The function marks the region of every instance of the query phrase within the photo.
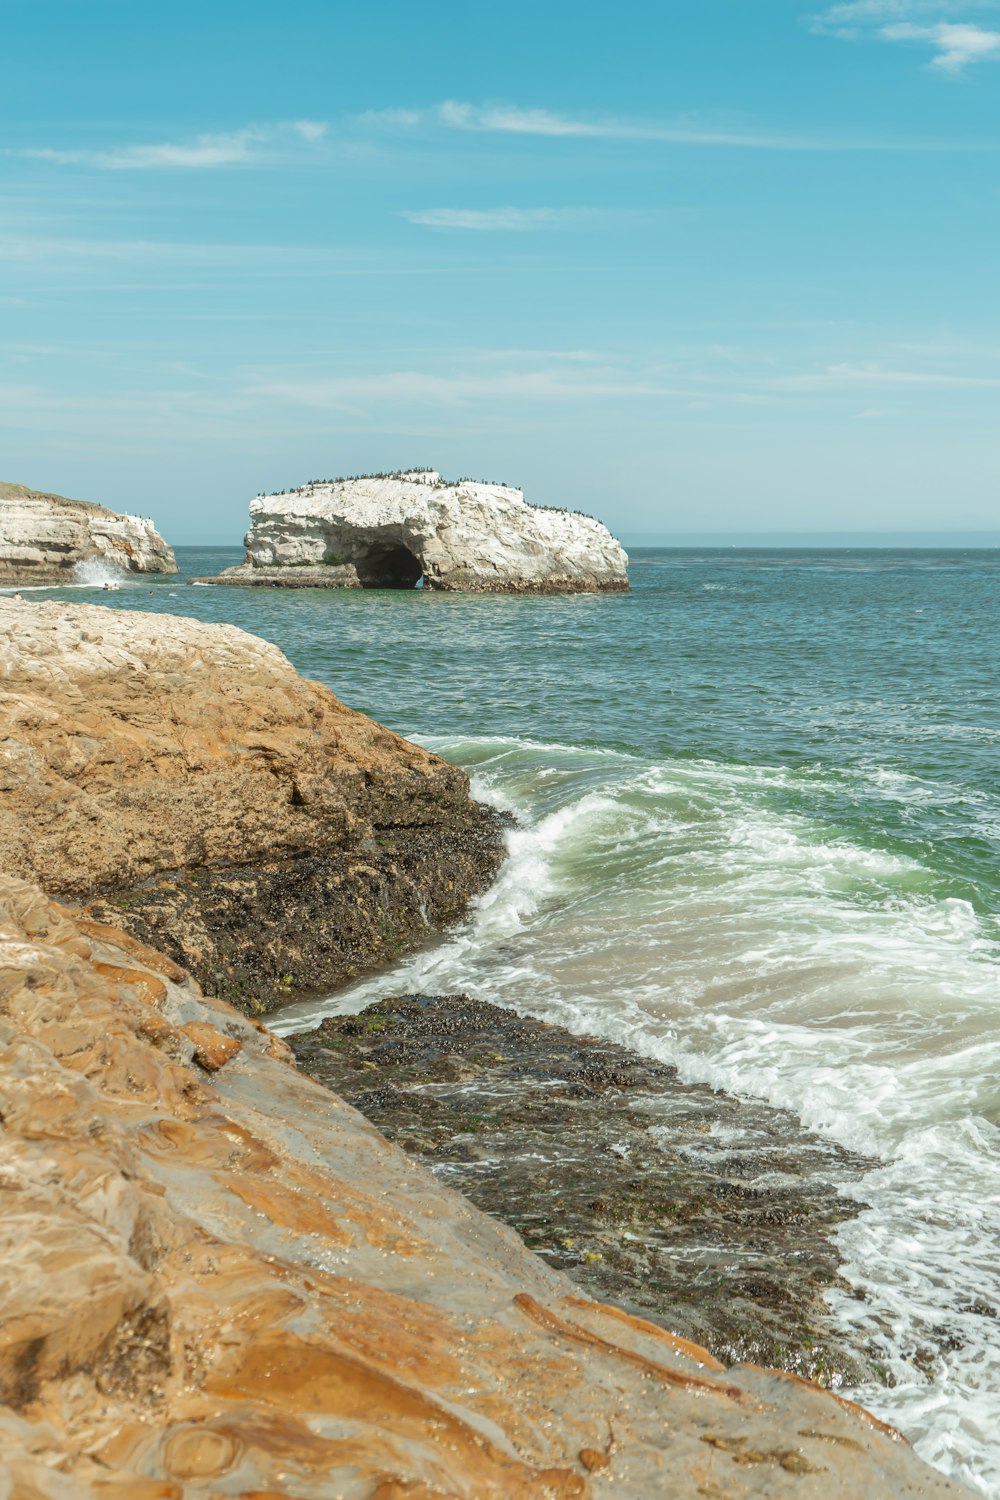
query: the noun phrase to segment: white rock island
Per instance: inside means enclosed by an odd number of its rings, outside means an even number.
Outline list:
[[[208,581],[235,585],[412,588],[420,583],[433,590],[481,592],[560,593],[628,590],[627,555],[605,526],[587,514],[527,504],[520,490],[503,485],[465,480],[446,483],[434,469],[310,483],[287,493],[261,495],[251,502],[246,562]]]
[[[69,581],[75,564],[99,558],[129,572],[175,573],[179,570],[173,552],[148,519],[116,513],[102,506],[29,489],[20,484],[0,483],[0,586],[57,585]]]

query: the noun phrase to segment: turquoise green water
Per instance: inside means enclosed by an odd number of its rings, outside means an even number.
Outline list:
[[[865,1335],[889,1366],[897,1385],[856,1394],[906,1430],[927,1458],[991,1495],[1000,1495],[1000,945],[1000,552],[801,552],[636,552],[632,595],[564,599],[189,588],[170,580],[73,597],[233,622],[277,642],[301,671],[330,683],[343,699],[470,768],[479,794],[518,812],[506,872],[463,928],[386,976],[337,997],[328,1008],[355,1007],[391,987],[462,990],[613,1037],[677,1063],[684,1074],[791,1108],[811,1127],[883,1158],[857,1191],[868,1207],[841,1235],[847,1277],[865,1297],[837,1296],[836,1316]],[[239,555],[186,554],[191,572],[210,572]],[[318,1012],[296,1006],[287,1027]]]

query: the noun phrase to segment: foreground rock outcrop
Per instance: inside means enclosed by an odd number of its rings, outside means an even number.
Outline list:
[[[209,581],[274,586],[283,573],[294,587],[303,569],[311,571],[310,586],[412,588],[421,581],[430,589],[481,592],[559,593],[628,590],[627,555],[603,524],[581,513],[526,505],[520,489],[472,481],[446,482],[433,470],[312,483],[285,494],[258,496],[251,504],[246,563]]]
[[[116,513],[104,507],[51,494],[37,492],[20,485],[0,483],[0,586],[57,584],[69,582],[75,565],[99,558],[127,571],[149,573],[176,573],[178,569],[174,553],[148,519]]]
[[[327,687],[302,679],[277,648],[233,627],[103,607],[0,600],[0,869],[38,882],[50,895],[81,905],[165,950],[211,990],[251,1011],[265,1011],[296,993],[335,985],[391,957],[462,914],[470,898],[488,886],[503,855],[497,816],[471,801],[466,774],[342,705]]]
[[[0,1484],[19,1500],[177,1500],[229,1496],[258,1500],[576,1500],[755,1496],[815,1500],[944,1500],[967,1492],[924,1466],[900,1438],[852,1406],[793,1378],[749,1366],[726,1371],[704,1351],[634,1317],[580,1296],[506,1230],[412,1164],[348,1106],[289,1066],[285,1046],[220,1002],[207,1002],[180,969],[117,931],[74,918],[27,883],[0,876],[0,1242]]]

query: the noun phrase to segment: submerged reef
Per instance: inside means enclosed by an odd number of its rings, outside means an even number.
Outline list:
[[[215,578],[196,581],[234,584],[412,589],[419,583],[432,590],[476,592],[551,593],[622,591],[629,589],[627,555],[612,535],[596,518],[574,511],[528,505],[519,489],[472,480],[445,482],[434,469],[315,482],[289,492],[257,497],[250,505],[251,528],[246,537],[247,561]]]
[[[78,563],[99,560],[129,572],[174,574],[179,570],[173,552],[148,519],[116,513],[102,506],[35,491],[18,484],[0,483],[0,586],[58,585],[69,582]]]
[[[277,648],[233,627],[91,606],[0,601],[0,705],[6,732],[0,747],[0,869],[38,881],[50,895],[82,906],[169,953],[210,991],[259,1014],[296,994],[334,986],[395,956],[462,914],[470,898],[488,886],[503,855],[501,819],[472,800],[466,774],[342,705],[327,687],[302,679]]]

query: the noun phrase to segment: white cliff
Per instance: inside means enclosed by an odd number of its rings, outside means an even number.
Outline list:
[[[76,563],[100,558],[130,572],[175,573],[178,567],[173,552],[148,519],[115,513],[106,507],[35,491],[16,484],[0,484],[0,585],[56,584],[67,581]]]
[[[220,580],[234,583],[293,584],[310,569],[310,582],[324,581],[320,569],[331,568],[331,586],[414,587],[420,579],[431,589],[485,592],[560,592],[628,590],[627,555],[605,526],[589,515],[528,505],[518,488],[466,480],[449,484],[434,470],[311,483],[289,493],[258,496],[251,504],[246,563]]]

